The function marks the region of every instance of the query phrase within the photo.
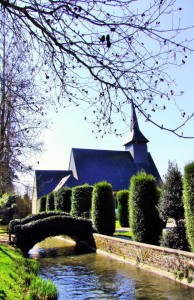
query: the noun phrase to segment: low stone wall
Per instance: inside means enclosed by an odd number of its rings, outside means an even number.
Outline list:
[[[110,237],[98,234],[93,234],[94,239],[97,251],[111,254],[116,258],[123,259],[128,262],[139,267],[163,276],[176,280],[180,280],[180,282],[185,284],[191,287],[194,287],[194,253],[172,249],[140,243],[120,238],[114,237]]]

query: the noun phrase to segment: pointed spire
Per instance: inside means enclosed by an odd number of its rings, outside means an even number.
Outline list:
[[[131,144],[145,144],[150,141],[142,134],[142,133],[139,128],[138,122],[135,110],[134,104],[132,102],[131,105],[131,120],[130,131],[127,139],[124,145],[125,146],[127,146]]]

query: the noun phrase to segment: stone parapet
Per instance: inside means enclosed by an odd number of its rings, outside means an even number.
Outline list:
[[[93,234],[94,239],[97,251],[99,252],[101,251],[110,255],[112,255],[116,258],[122,259],[136,266],[166,277],[179,281],[191,287],[194,287],[194,253],[178,250],[151,245],[146,244],[132,241],[125,239],[114,237],[110,237],[103,235],[97,234]]]

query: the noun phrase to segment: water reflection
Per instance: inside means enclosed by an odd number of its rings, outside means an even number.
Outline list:
[[[75,245],[56,239],[47,239],[45,243],[41,243],[35,246],[31,252],[31,256],[39,258],[41,264],[40,273],[43,278],[49,278],[53,280],[57,287],[59,292],[59,300],[66,299],[70,300],[108,299],[138,299],[146,300],[150,299],[173,300],[186,300],[194,299],[194,291],[191,289],[175,282],[155,275],[132,266],[124,262],[113,259],[107,256],[92,253],[88,254],[80,255],[74,253]]]

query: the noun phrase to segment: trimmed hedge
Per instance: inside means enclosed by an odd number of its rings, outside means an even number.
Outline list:
[[[14,227],[17,225],[22,225],[35,221],[47,218],[53,216],[71,216],[67,213],[63,212],[52,211],[50,212],[44,212],[28,216],[24,218],[20,219],[15,219],[10,222],[8,228],[10,233],[14,233]]]
[[[128,206],[129,190],[122,190],[117,192],[116,197],[118,205],[118,220],[120,224],[120,226],[125,227],[129,227],[129,215]]]
[[[115,216],[114,199],[113,194],[112,187],[109,183],[105,182],[99,182],[94,185],[94,187],[92,195],[92,219],[93,225],[96,231],[100,234],[102,234],[112,236],[115,231]]]
[[[47,196],[45,195],[40,198],[40,203],[39,212],[43,212],[46,211],[46,206]]]
[[[55,210],[54,199],[54,192],[52,192],[47,195],[46,204],[46,211],[54,211]]]
[[[52,216],[52,217],[41,219],[22,225],[18,225],[14,227],[14,234],[15,232],[17,246],[24,252],[26,253],[37,243],[41,241],[50,236],[54,236],[63,234],[71,237],[78,240],[84,238],[90,238],[92,233],[94,232],[91,221],[89,220],[74,218],[70,216]]]
[[[77,186],[72,189],[71,209],[71,215],[74,216],[80,217],[89,216],[91,208],[92,196],[93,187],[87,184],[85,184],[81,186]]]
[[[70,188],[66,187],[59,189],[55,194],[54,201],[55,199],[55,210],[59,211],[63,211],[69,213],[70,213],[71,207],[71,200],[72,190]]]
[[[185,166],[184,170],[183,185],[183,196],[184,204],[185,216],[186,228],[187,238],[192,252],[194,252],[194,162],[191,163]]]
[[[160,237],[162,234],[162,222],[160,218],[159,219],[159,214],[157,208],[158,201],[159,199],[159,195],[154,177],[152,175],[148,175],[144,172],[140,172],[132,177],[130,183],[129,199],[130,223],[130,228],[131,226],[133,240],[136,241],[151,244],[158,245]]]

